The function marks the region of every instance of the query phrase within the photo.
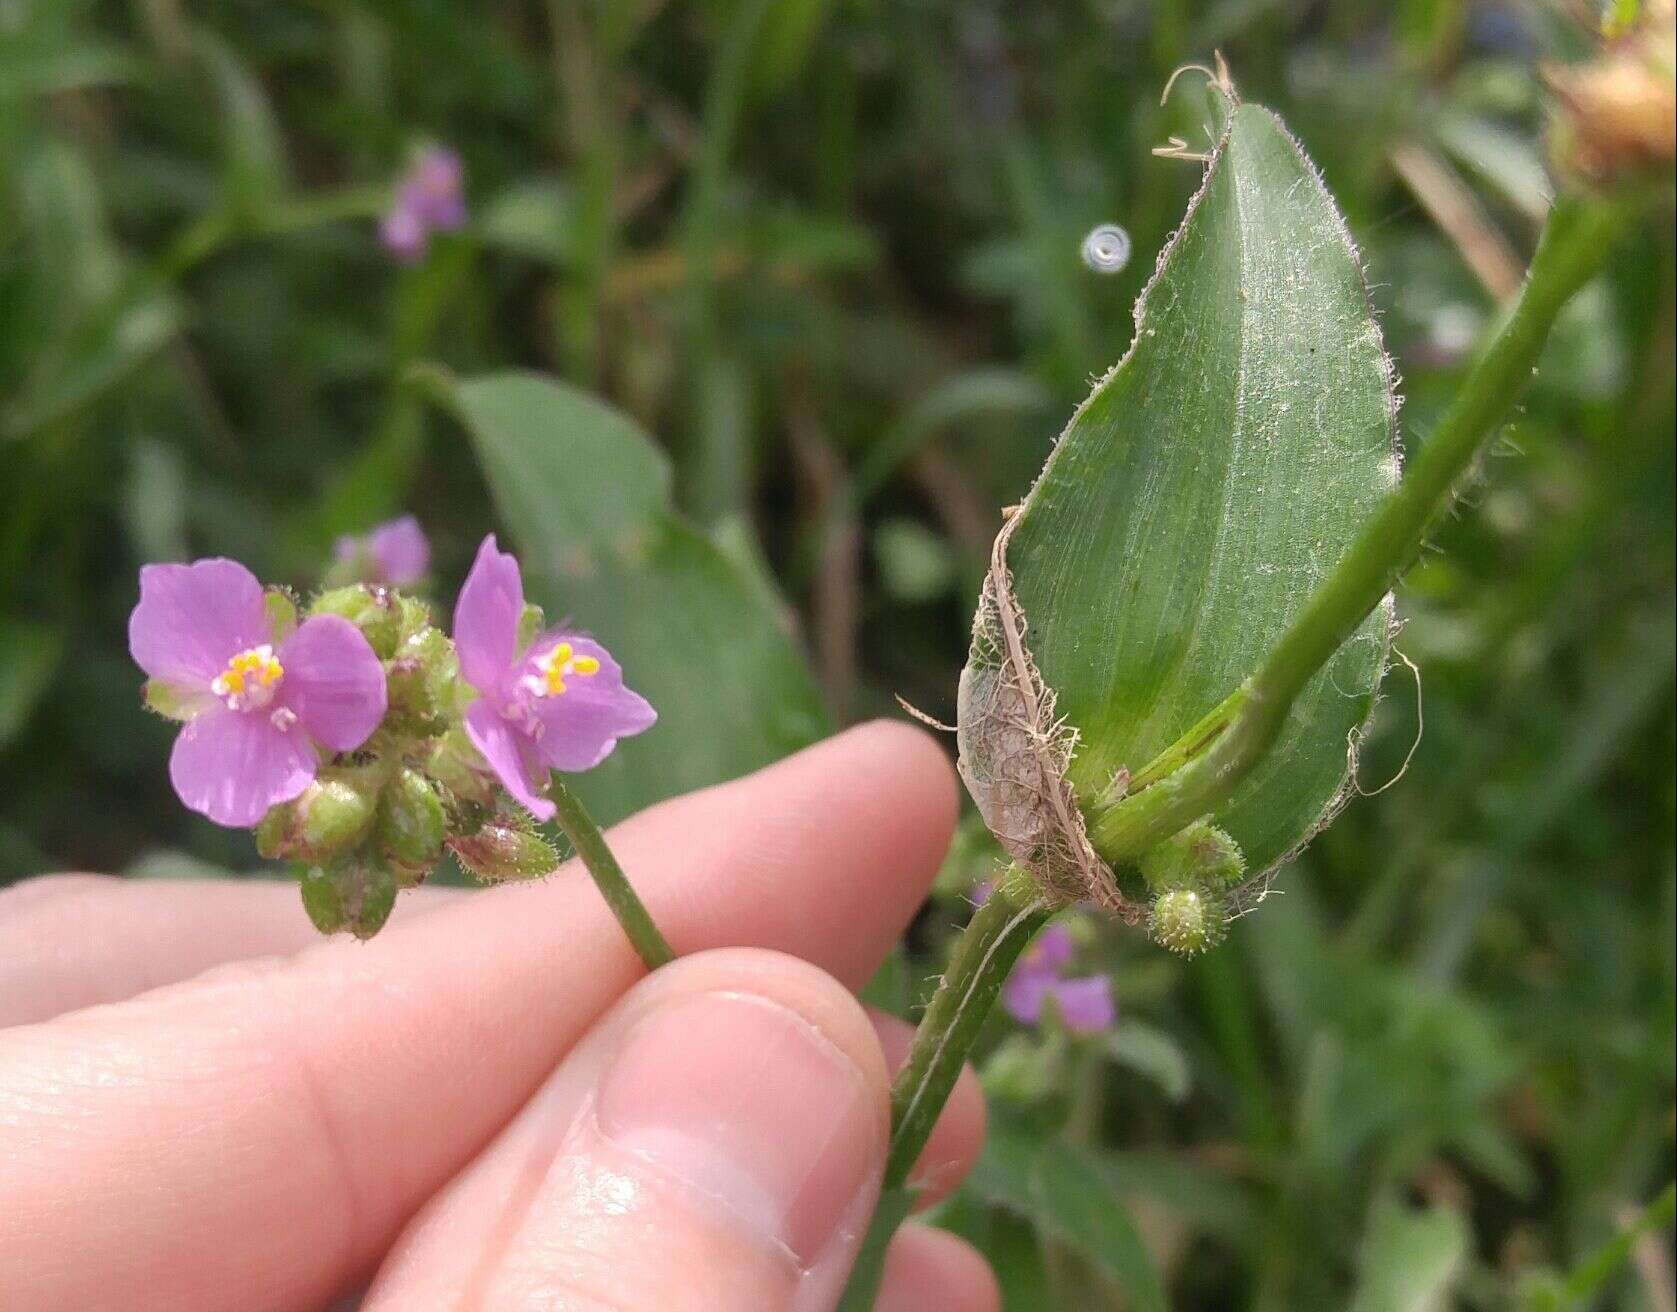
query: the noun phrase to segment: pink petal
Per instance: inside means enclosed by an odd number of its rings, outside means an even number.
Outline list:
[[[606,758],[620,739],[643,732],[656,722],[657,713],[643,697],[624,686],[621,668],[601,644],[583,635],[551,631],[534,642],[526,665],[531,667],[560,641],[570,642],[576,655],[593,657],[601,664],[596,674],[569,676],[564,694],[534,699],[530,706],[543,728],[534,746],[539,758],[549,768],[569,773],[590,769]]]
[[[429,566],[430,552],[428,541],[417,519],[412,516],[404,516],[375,527],[367,536],[367,547],[378,572],[378,581],[394,587],[406,587],[424,576]]]
[[[1020,968],[1046,970],[1055,973],[1068,964],[1075,952],[1075,941],[1069,926],[1062,921],[1046,926],[1021,956]]]
[[[1045,999],[1056,982],[1051,974],[1020,967],[1007,978],[1002,990],[1001,1000],[1004,1007],[1015,1020],[1023,1024],[1036,1024],[1040,1019]]]
[[[313,739],[333,751],[350,751],[360,746],[378,726],[386,711],[387,693],[383,667],[360,631],[343,617],[328,615],[313,617],[303,623],[281,647],[276,655],[285,673],[279,688],[279,702],[295,712],[302,726]]]
[[[1058,980],[1050,988],[1060,1017],[1066,1028],[1073,1033],[1091,1033],[1109,1028],[1116,1021],[1116,1010],[1109,979],[1103,975]]]
[[[228,828],[254,826],[271,806],[299,796],[314,776],[317,764],[315,752],[298,726],[285,731],[275,725],[270,713],[262,711],[236,711],[220,708],[192,720],[178,736],[170,760],[170,780],[185,806]]]
[[[129,619],[129,643],[133,659],[149,676],[176,684],[204,685],[219,675],[233,655],[269,640],[261,583],[242,564],[221,557],[186,563],[145,565],[140,572],[140,598]]]
[[[402,263],[415,263],[424,253],[427,242],[427,227],[405,199],[398,198],[396,205],[384,218],[380,226],[380,240],[386,249]]]
[[[555,813],[555,806],[551,801],[539,795],[539,789],[545,786],[545,777],[538,777],[539,765],[532,757],[527,738],[488,702],[479,700],[466,711],[464,724],[468,736],[506,791],[538,819],[549,820]]]
[[[524,605],[521,578],[516,558],[498,550],[494,534],[485,538],[458,597],[454,618],[453,633],[463,677],[483,694],[499,702],[503,681],[517,658],[517,632]]]

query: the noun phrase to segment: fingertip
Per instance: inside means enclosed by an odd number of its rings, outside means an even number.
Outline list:
[[[888,1247],[879,1296],[875,1304],[875,1312],[1000,1312],[1000,1288],[986,1260],[971,1244],[950,1232],[911,1222],[899,1232]]]

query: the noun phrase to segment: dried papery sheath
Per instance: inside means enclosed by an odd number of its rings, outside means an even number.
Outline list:
[[[1075,413],[1027,497],[999,533],[980,601],[958,709],[962,773],[992,831],[1056,901],[1092,900],[1137,923],[1158,893],[1133,868],[1144,852],[1109,842],[1099,819],[1153,789],[1166,796],[1182,770],[1222,733],[1242,689],[1397,482],[1394,384],[1354,246],[1317,172],[1273,113],[1240,103],[1224,76],[1212,83],[1216,122],[1202,184],[1137,304],[1132,346]],[[1389,614],[1380,607],[1303,688],[1272,748],[1205,820],[1227,843],[1222,875],[1203,884],[1232,916],[1261,898],[1269,873],[1323,824],[1346,787],[1348,737],[1365,721],[1386,662]],[[1251,877],[1227,888],[1235,854],[1243,854]]]

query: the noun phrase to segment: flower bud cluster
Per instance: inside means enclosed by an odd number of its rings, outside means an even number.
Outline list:
[[[621,670],[601,645],[582,633],[544,629],[540,609],[524,604],[519,567],[488,538],[461,593],[452,637],[435,625],[427,602],[382,581],[338,583],[317,594],[301,612],[289,592],[263,588],[244,567],[226,559],[146,567],[130,628],[132,654],[147,674],[145,704],[183,725],[171,761],[171,779],[185,804],[224,826],[252,828],[261,854],[297,864],[305,909],[320,930],[371,937],[386,921],[399,890],[420,884],[450,850],[472,874],[489,881],[536,877],[554,870],[560,857],[531,819],[552,817],[548,771],[588,769],[656,719],[649,705],[623,684]],[[422,574],[429,550],[410,519],[339,544],[335,576],[378,562],[384,577]]]
[[[1218,944],[1225,934],[1228,916],[1223,896],[1242,880],[1247,864],[1237,843],[1229,835],[1202,818],[1142,855],[1138,865],[1154,896],[1149,917],[1149,930],[1157,943],[1183,955],[1192,956]]]

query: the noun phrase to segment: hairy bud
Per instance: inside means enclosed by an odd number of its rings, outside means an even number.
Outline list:
[[[503,881],[536,877],[552,873],[559,863],[558,855],[554,848],[536,833],[498,821],[491,821],[472,834],[450,838],[448,845],[462,865],[479,878],[488,881]]]
[[[1174,889],[1160,894],[1153,902],[1149,922],[1150,934],[1159,944],[1184,956],[1193,956],[1214,946],[1224,938],[1226,926],[1225,911],[1219,899],[1193,889]]]
[[[1137,863],[1150,888],[1160,891],[1186,888],[1216,890],[1232,887],[1244,874],[1246,863],[1240,848],[1233,838],[1204,819],[1193,823],[1142,855]]]

